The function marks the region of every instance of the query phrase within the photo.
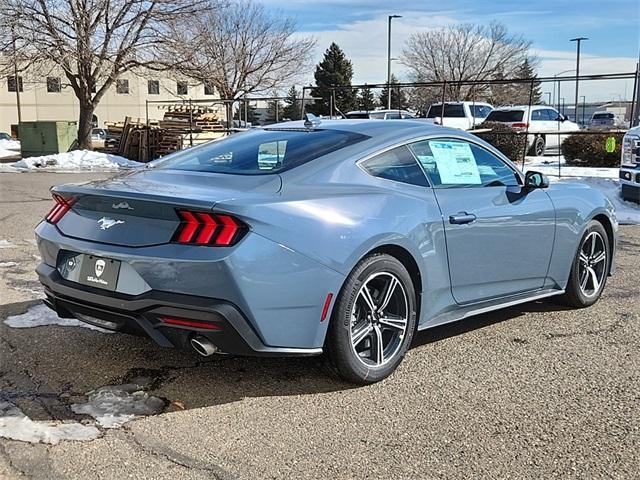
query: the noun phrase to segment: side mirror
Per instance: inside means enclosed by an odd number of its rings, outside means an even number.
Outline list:
[[[559,118],[561,122],[564,122],[569,119],[564,115],[560,115]]]
[[[549,187],[549,181],[547,177],[543,174],[539,172],[531,171],[527,171],[525,175],[525,188],[531,189],[544,188]]]

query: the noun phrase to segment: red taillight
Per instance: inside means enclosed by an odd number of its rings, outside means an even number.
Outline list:
[[[74,199],[70,199],[66,200],[61,196],[53,193],[53,198],[55,202],[54,206],[45,218],[48,223],[55,224],[60,221],[63,217],[71,208],[74,202]]]
[[[174,242],[185,244],[205,245],[214,246],[231,246],[239,241],[248,228],[240,221],[230,215],[224,214],[217,214],[205,212],[196,212],[183,210],[179,210],[178,214],[182,220],[174,236]]]
[[[170,326],[195,328],[209,330],[214,330],[218,331],[223,330],[221,326],[211,322],[196,320],[180,318],[170,317],[161,317],[160,319],[163,324]]]
[[[526,123],[514,123],[513,125],[512,123],[512,128],[517,129],[524,129],[528,128],[529,125]]]

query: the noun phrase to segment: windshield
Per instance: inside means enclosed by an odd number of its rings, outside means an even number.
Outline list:
[[[464,107],[462,104],[445,104],[445,118],[465,118]],[[432,105],[427,115],[427,118],[431,118],[442,117],[442,105]]]
[[[369,117],[369,113],[365,112],[351,112],[346,114],[346,118],[349,119],[368,119]]]
[[[154,168],[248,175],[270,174],[277,173],[290,169],[364,140],[371,137],[357,133],[335,130],[282,130],[256,129],[245,133],[233,135],[222,140],[210,142],[204,145],[175,153],[151,163]]]
[[[506,123],[517,122],[521,122],[523,118],[524,112],[523,110],[493,110],[486,119],[486,121],[502,122]]]
[[[615,116],[611,113],[597,113],[593,115],[593,119],[613,119],[614,117]]]

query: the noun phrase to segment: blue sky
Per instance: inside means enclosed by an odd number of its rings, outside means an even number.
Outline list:
[[[640,48],[640,0],[505,0],[410,0],[406,1],[356,0],[262,0],[271,9],[277,9],[296,19],[300,31],[313,35],[318,41],[318,60],[331,41],[337,41],[354,63],[354,82],[382,82],[385,76],[386,40],[386,15],[399,14],[404,17],[393,21],[393,55],[398,57],[403,44],[411,33],[421,30],[454,23],[487,23],[496,19],[505,24],[512,33],[518,33],[533,42],[533,51],[541,60],[539,74],[549,76],[575,66],[575,43],[570,43],[569,39],[578,36],[589,37],[589,41],[583,43],[584,73],[634,71]],[[395,65],[394,69],[401,78],[404,72],[402,65]],[[623,93],[621,83],[610,88]],[[605,98],[610,92],[601,93]]]

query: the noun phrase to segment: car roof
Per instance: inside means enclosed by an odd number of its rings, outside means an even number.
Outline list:
[[[533,109],[555,109],[553,106],[549,105],[532,105],[529,107],[529,105],[513,105],[511,106],[505,106],[497,107],[493,110],[495,111],[499,111],[520,110],[525,110],[529,108]]]

